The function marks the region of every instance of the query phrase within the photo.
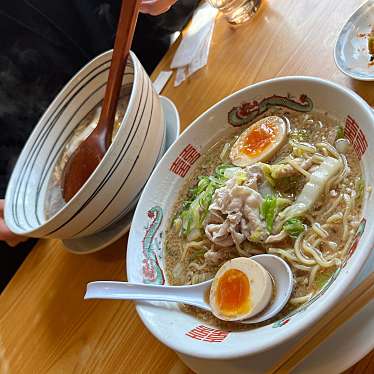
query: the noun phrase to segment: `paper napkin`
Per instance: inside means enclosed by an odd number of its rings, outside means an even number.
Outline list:
[[[194,13],[191,24],[183,38],[175,54],[170,67],[173,69],[177,69],[175,81],[175,86],[179,85],[189,76],[203,67],[207,64],[210,46],[213,33],[215,20],[218,10],[214,8],[207,3],[204,3],[198,7]]]

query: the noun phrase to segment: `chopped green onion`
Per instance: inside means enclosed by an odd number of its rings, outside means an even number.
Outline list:
[[[268,232],[271,233],[273,228],[273,225],[276,215],[286,207],[290,205],[292,202],[291,200],[273,195],[267,195],[264,200],[261,206],[260,212],[265,221]]]
[[[203,223],[208,213],[209,207],[212,201],[213,196],[216,189],[222,187],[228,178],[225,175],[225,170],[234,166],[227,164],[222,164],[217,167],[213,176],[199,176],[197,185],[193,188],[190,189],[188,199],[183,202],[181,211],[176,216],[174,220],[174,227],[176,231],[182,233],[180,234],[185,237],[192,236],[197,239],[202,233]]]
[[[227,176],[226,178],[225,173],[226,169],[231,168],[234,166],[230,164],[222,164],[218,166],[217,166],[215,170],[215,175],[219,180],[223,178],[227,179]]]
[[[276,215],[277,199],[275,196],[272,196],[268,195],[264,200],[261,206],[260,212],[263,217],[265,221],[267,230],[271,233],[273,226],[275,215]]]
[[[298,237],[305,229],[305,227],[301,220],[298,218],[292,218],[288,220],[287,220],[283,226],[283,230],[287,232],[290,236],[294,237]]]

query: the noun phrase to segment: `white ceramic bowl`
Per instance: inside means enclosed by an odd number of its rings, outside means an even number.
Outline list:
[[[141,190],[145,184],[163,150],[165,141],[165,126],[163,113],[157,93],[153,89],[152,83],[135,55],[131,53],[127,65],[122,84],[132,86],[129,103],[120,128],[113,142],[96,170],[73,198],[51,218],[46,220],[44,211],[47,185],[55,164],[68,137],[80,122],[103,98],[112,52],[108,51],[93,60],[76,74],[51,104],[40,120],[27,142],[18,160],[10,180],[6,194],[5,213],[5,220],[10,229],[17,234],[34,237],[47,237],[69,239],[87,236],[101,231],[122,217],[134,206]]]
[[[234,129],[228,122],[228,114],[233,108],[249,102],[252,104],[250,114],[254,118],[268,108],[276,104],[306,112],[312,109],[327,111],[350,127],[350,131],[355,149],[362,158],[362,166],[365,179],[369,185],[374,185],[373,144],[368,141],[374,138],[374,115],[367,103],[350,90],[328,81],[311,77],[282,77],[259,83],[243,89],[222,100],[195,120],[163,157],[150,178],[138,203],[131,228],[127,253],[127,274],[129,282],[164,283],[162,241],[163,233],[169,220],[169,216],[180,189],[188,177],[191,166],[208,145]],[[265,351],[287,340],[311,326],[339,300],[357,275],[368,257],[374,242],[374,217],[373,200],[371,196],[365,196],[363,217],[350,252],[349,258],[342,268],[339,268],[319,294],[295,312],[276,322],[256,329],[240,332],[229,332],[218,330],[188,314],[182,313],[174,303],[137,303],[137,311],[148,329],[161,341],[174,350],[189,356],[210,359],[224,359],[235,358]]]

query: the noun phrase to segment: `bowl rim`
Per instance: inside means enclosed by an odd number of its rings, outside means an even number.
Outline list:
[[[73,206],[75,212],[77,205],[82,197],[86,192],[92,182],[103,170],[103,165],[107,160],[111,158],[111,150],[115,149],[120,137],[117,136],[111,144],[100,163],[92,174],[78,191],[63,207],[50,217],[31,229],[23,230],[17,225],[13,223],[12,215],[8,202],[13,197],[16,183],[12,189],[12,195],[9,187],[7,188],[5,196],[4,218],[11,231],[19,235],[26,236],[32,236],[41,237],[35,233],[52,224],[56,223],[56,226],[60,226],[59,220],[61,219],[61,215],[65,214]],[[20,155],[21,156],[24,148],[32,136],[39,132],[41,124],[54,108],[55,105],[61,105],[68,93],[76,88],[80,83],[82,73],[92,70],[97,64],[101,60],[112,55],[113,48],[100,54],[91,60],[78,71],[63,87],[48,106],[38,121],[23,148]],[[138,92],[137,88],[139,84],[139,76],[144,75],[141,71],[141,65],[134,53],[131,50],[129,54],[131,61],[127,63],[133,66],[133,76],[131,84],[131,89],[128,104],[123,118],[122,123],[128,120],[129,114],[129,108],[133,107],[136,96],[132,93]],[[117,135],[124,131],[124,125],[119,130]],[[110,64],[111,58],[101,64]],[[14,177],[12,173],[8,186]],[[40,154],[42,148],[37,152]]]
[[[293,326],[292,330],[284,329],[280,329],[272,336],[271,341],[262,342],[253,347],[236,347],[234,351],[223,352],[215,353],[214,348],[203,352],[191,347],[192,345],[178,343],[177,339],[171,340],[154,330],[147,317],[147,313],[143,310],[141,302],[135,302],[137,313],[149,331],[160,341],[174,351],[193,357],[205,359],[223,360],[228,359],[235,359],[268,351],[300,334],[314,323],[318,319],[320,315],[326,312],[337,304],[342,295],[346,292],[353,279],[358,275],[370,253],[371,248],[374,242],[374,230],[370,230],[367,224],[367,234],[366,241],[368,243],[361,251],[361,256],[355,258],[355,262],[350,265],[351,271],[345,274],[343,281],[338,282],[333,290],[330,289],[330,295],[324,301],[324,303],[318,302],[319,307],[318,310],[314,309],[307,311],[308,318],[304,318],[297,320]],[[374,126],[374,113],[368,103],[357,94],[350,89],[334,82],[317,77],[307,76],[286,76],[274,78],[249,85],[225,97],[209,108],[201,114],[187,126],[173,146],[169,148],[152,173],[139,200],[134,216],[133,222],[136,222],[137,218],[141,213],[140,208],[143,199],[145,199],[144,192],[160,168],[163,167],[163,160],[172,152],[177,144],[187,138],[195,125],[209,112],[220,106],[226,101],[246,91],[259,87],[270,85],[273,83],[284,82],[306,81],[312,83],[316,83],[339,91],[344,95],[348,96],[361,107],[362,110],[373,120],[371,126]],[[137,250],[136,248],[132,249],[128,245],[126,259],[126,273],[129,281],[134,281],[131,270],[128,265],[133,251]],[[132,242],[132,237],[136,235],[133,226],[130,231],[128,244]],[[203,322],[196,318],[197,323]],[[235,334],[241,332],[231,332]]]

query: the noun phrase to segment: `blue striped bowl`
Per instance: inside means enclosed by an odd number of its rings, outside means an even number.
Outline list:
[[[100,164],[92,175],[73,198],[59,211],[48,220],[45,215],[46,191],[51,174],[65,144],[80,121],[103,99],[105,87],[108,76],[112,52],[108,51],[94,59],[77,73],[54,100],[42,117],[28,140],[16,164],[7,189],[5,205],[5,218],[7,226],[15,233],[27,236],[69,239],[82,237],[100,232],[124,216],[135,204],[141,191],[164,149],[165,135],[164,117],[158,94],[154,90],[150,80],[136,56],[132,52],[128,61],[122,84],[127,86],[132,85],[129,103],[118,133]]]

